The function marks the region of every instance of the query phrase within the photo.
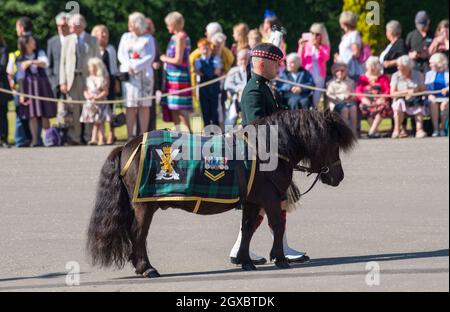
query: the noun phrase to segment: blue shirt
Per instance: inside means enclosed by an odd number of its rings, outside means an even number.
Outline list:
[[[216,76],[215,71],[218,65],[212,57],[206,59],[201,58],[196,60],[194,64],[196,71],[201,74],[200,77],[200,83],[206,82],[217,78],[217,74]],[[204,87],[200,89],[200,93],[206,95],[206,94],[215,95],[220,93],[220,81],[215,83]]]
[[[433,85],[433,89],[436,90],[441,90],[447,87],[445,79],[445,72],[438,72],[437,74],[436,72],[436,77],[434,82]],[[436,97],[443,97],[445,96],[441,93],[437,94],[436,93]],[[447,94],[446,93],[445,97],[448,97],[448,91]]]

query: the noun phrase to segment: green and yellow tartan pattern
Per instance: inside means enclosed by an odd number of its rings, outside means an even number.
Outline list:
[[[229,160],[227,170],[205,168],[206,163],[201,154],[202,148],[206,143],[211,144],[211,151],[221,151],[220,155],[225,156],[225,149],[229,147],[222,136],[205,137],[197,135],[160,130],[162,131],[153,131],[145,135],[142,143],[137,185],[133,197],[133,202],[166,201],[180,200],[187,201],[197,201],[197,207],[201,201],[220,203],[237,203],[240,198],[240,192],[238,176],[236,170],[237,160]],[[173,160],[173,171],[179,175],[179,180],[172,179],[166,180],[157,178],[162,168],[162,161],[161,154],[164,147],[171,147],[175,141],[181,144],[180,154],[184,152],[182,148],[189,148],[190,160],[183,159]],[[248,193],[251,189],[255,171],[256,161],[252,160],[242,160],[246,172]],[[245,146],[243,140],[238,140],[235,144],[239,146],[233,154],[244,152]]]

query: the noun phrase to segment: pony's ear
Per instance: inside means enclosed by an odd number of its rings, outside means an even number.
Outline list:
[[[333,142],[337,142],[340,148],[346,151],[350,150],[356,143],[356,139],[351,129],[338,113],[330,111],[328,108],[324,112],[325,118],[327,122],[330,133],[329,134]]]

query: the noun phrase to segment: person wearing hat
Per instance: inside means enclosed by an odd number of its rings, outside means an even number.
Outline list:
[[[277,77],[279,69],[279,64],[283,58],[283,54],[281,50],[273,44],[267,43],[263,43],[256,46],[252,51],[252,60],[253,67],[252,76],[244,89],[241,100],[242,122],[243,127],[261,118],[266,117],[278,111],[286,108],[278,104],[269,86],[271,80]],[[298,263],[308,261],[309,257],[303,252],[296,251],[288,246],[286,232],[286,230],[283,237],[283,248],[285,255],[289,262],[296,262]],[[233,264],[240,264],[237,258],[237,254],[241,243],[242,232],[240,231],[237,239],[230,253],[230,259]],[[250,257],[255,265],[265,264],[267,260],[250,252]],[[255,231],[263,221],[265,212],[262,208],[256,222]],[[286,223],[286,210],[282,210],[284,222]],[[281,207],[285,206],[285,202],[283,202]]]
[[[277,77],[279,68],[279,63],[283,58],[283,54],[279,48],[272,44],[268,43],[263,43],[256,46],[252,51],[252,63],[253,69],[251,78],[248,82],[244,90],[242,100],[242,125],[244,126],[260,118],[268,116],[275,112],[281,108],[276,102],[272,92],[269,86],[269,81]]]
[[[330,110],[339,113],[344,121],[350,124],[354,135],[357,136],[357,109],[354,102],[354,98],[351,94],[355,89],[354,81],[348,77],[348,65],[343,62],[335,62],[332,67],[332,71],[334,78],[328,82],[326,94],[329,100],[329,106]]]
[[[415,69],[425,74],[429,69],[428,61],[430,56],[428,50],[432,42],[432,38],[430,34],[429,35],[430,20],[426,12],[427,11],[419,11],[415,17],[415,23],[416,29],[408,34],[406,38],[406,45],[409,52],[409,56],[415,63]]]

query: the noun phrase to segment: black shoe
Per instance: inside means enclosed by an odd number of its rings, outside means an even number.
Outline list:
[[[10,145],[6,142],[5,141],[1,141],[0,143],[0,147],[5,148],[9,148],[12,146]]]
[[[264,258],[262,258],[258,260],[252,260],[252,263],[255,265],[263,265],[267,263],[267,260]],[[236,257],[230,257],[230,261],[232,264],[239,265],[241,264]]]
[[[291,263],[304,263],[310,261],[310,260],[309,256],[305,255],[302,256],[298,258],[292,259],[288,259],[288,262]]]
[[[77,142],[76,141],[69,137],[66,137],[65,144],[65,145],[72,146],[77,146],[81,144]]]
[[[367,137],[369,139],[377,139],[381,138],[381,135],[377,132],[376,132],[372,134],[368,134]]]
[[[25,141],[24,143],[18,144],[17,143],[16,147],[21,148],[25,148],[30,147],[30,143],[32,142],[29,141]]]

